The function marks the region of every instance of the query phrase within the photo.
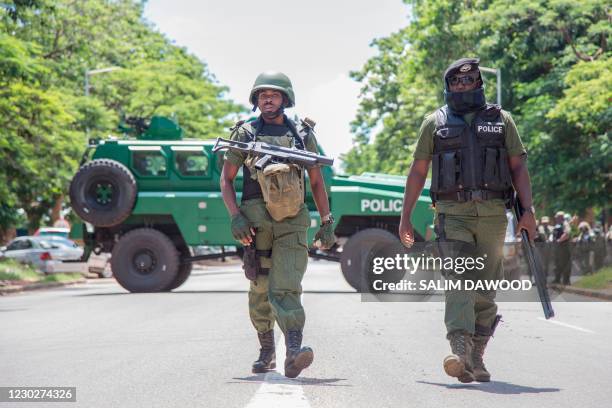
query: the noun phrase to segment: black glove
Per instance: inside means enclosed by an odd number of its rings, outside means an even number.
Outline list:
[[[241,241],[245,239],[251,235],[250,224],[248,220],[242,213],[238,213],[232,217],[231,222],[231,229],[233,237],[237,240]]]
[[[334,233],[334,228],[333,223],[327,223],[322,225],[318,231],[315,236],[315,245],[321,249],[330,249],[335,243],[336,239]]]

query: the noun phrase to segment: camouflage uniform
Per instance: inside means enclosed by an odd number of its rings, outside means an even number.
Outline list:
[[[286,219],[280,222],[274,221],[268,213],[260,193],[249,193],[245,200],[244,190],[240,210],[256,229],[255,240],[256,249],[260,251],[271,250],[271,256],[260,256],[261,267],[268,270],[266,275],[259,275],[256,281],[251,281],[249,293],[249,313],[253,326],[260,333],[273,329],[275,319],[284,333],[290,330],[302,330],[305,322],[305,316],[300,297],[302,292],[301,281],[306,269],[308,256],[307,231],[310,225],[310,216],[305,204],[295,217]],[[257,141],[291,148],[296,140],[288,126],[278,125],[264,125],[256,137]],[[228,150],[224,158],[236,166],[243,166],[243,177],[248,178],[251,173],[244,164],[247,157],[244,153]],[[253,122],[242,124],[232,135],[232,140],[249,141],[255,127]],[[313,132],[309,131],[305,139],[305,150],[318,153],[317,142]]]

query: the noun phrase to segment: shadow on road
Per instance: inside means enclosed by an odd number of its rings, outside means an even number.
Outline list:
[[[211,290],[207,291],[203,290],[201,291],[188,291],[166,292],[135,293],[125,292],[96,293],[88,293],[75,295],[75,297],[105,296],[113,296],[128,295],[135,296],[158,295],[171,296],[179,294],[187,294],[202,293],[219,294],[242,293],[248,293],[248,290]]]
[[[346,379],[335,378],[331,379],[325,379],[302,377],[294,379],[288,378],[281,374],[275,371],[271,371],[265,374],[258,374],[247,377],[235,377],[232,379],[238,381],[227,381],[231,384],[252,383],[286,384],[289,385],[306,385],[319,386],[342,387],[352,387],[352,385],[346,384],[334,384],[339,381],[345,381]]]
[[[463,389],[479,391],[495,394],[505,394],[509,395],[516,394],[535,394],[542,393],[559,392],[560,388],[555,388],[549,387],[541,388],[518,385],[501,381],[492,381],[488,383],[456,384],[451,384],[437,383],[425,381],[415,381],[418,383],[443,387],[450,389]]]
[[[135,293],[123,292],[101,293],[89,293],[73,295],[76,297],[103,296],[128,295],[151,295],[153,294],[158,295],[162,294],[167,296],[183,294],[220,294],[243,293],[248,293],[248,290],[178,290],[180,291],[170,292]],[[303,293],[310,294],[357,294],[355,291],[322,291],[304,290]]]

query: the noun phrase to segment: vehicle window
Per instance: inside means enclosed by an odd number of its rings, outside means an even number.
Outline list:
[[[175,151],[175,163],[176,169],[182,176],[206,176],[208,173],[208,169],[209,161],[207,155],[202,151]]]
[[[63,242],[54,240],[55,241],[51,241],[51,244],[53,248],[60,248],[64,249],[69,248],[73,248],[74,246]]]
[[[165,176],[167,172],[167,168],[166,159],[160,151],[132,151],[132,157],[133,167],[138,174],[142,176]]]
[[[9,251],[17,250],[22,249],[21,246],[23,240],[17,240],[19,241],[14,241],[12,242],[8,245],[6,250]]]
[[[50,249],[54,247],[47,241],[39,240],[38,243],[39,244],[41,248],[46,249]]]

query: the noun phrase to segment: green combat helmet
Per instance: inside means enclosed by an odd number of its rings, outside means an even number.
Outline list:
[[[271,89],[281,91],[286,95],[288,102],[285,108],[289,108],[295,106],[295,97],[292,85],[290,79],[284,74],[280,72],[270,71],[259,74],[256,79],[250,94],[249,100],[253,106],[257,106],[257,91],[264,89]]]

